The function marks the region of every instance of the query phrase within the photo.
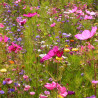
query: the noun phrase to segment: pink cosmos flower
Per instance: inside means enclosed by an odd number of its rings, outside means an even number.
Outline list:
[[[25,79],[28,79],[28,76],[27,75],[23,75],[24,80]]]
[[[35,92],[30,92],[30,95],[35,95]]]
[[[82,10],[77,10],[76,13],[82,13]]]
[[[58,50],[58,46],[54,46],[54,48],[47,53],[49,54],[46,54],[41,60],[40,58],[40,62],[44,62],[44,61],[49,59],[56,55],[56,53]]]
[[[92,16],[85,15],[84,20],[90,19],[94,19],[93,18]]]
[[[54,56],[61,57],[63,54],[63,49],[62,51],[58,50],[58,46],[54,46],[54,48],[47,53],[41,60],[40,58],[40,62],[43,63],[44,61],[49,59],[53,57]]]
[[[24,25],[26,23],[27,19],[23,19],[20,17],[19,16],[16,20],[19,24],[20,25]]]
[[[0,41],[1,43],[3,39],[0,35]]]
[[[88,42],[87,48],[90,49],[95,49],[95,47]]]
[[[40,93],[40,97],[38,98],[47,98],[49,97],[41,94]]]
[[[56,8],[52,8],[48,10],[48,14],[51,15],[56,14],[57,13]]]
[[[24,6],[23,9],[26,9],[26,6]]]
[[[87,14],[92,15],[96,15],[96,13],[95,12],[91,12],[87,10],[85,10]]]
[[[8,38],[5,34],[4,37],[1,37],[0,35],[0,42],[4,41],[5,42],[9,41],[8,40]]]
[[[17,91],[17,87],[15,87],[15,91]]]
[[[93,80],[92,83],[97,84],[98,82],[98,81]]]
[[[45,83],[47,84],[43,86],[50,90],[54,90],[52,89],[56,88],[56,83],[54,82],[50,83],[52,84],[48,83]]]
[[[59,87],[59,92],[62,97],[66,97],[68,93],[65,87]]]
[[[28,17],[32,17],[38,14],[36,13],[29,13],[27,14],[23,14],[23,16]]]
[[[21,2],[21,0],[17,0],[17,1],[14,2],[17,3]]]
[[[92,27],[91,33],[89,30],[85,30],[81,33],[83,34],[76,34],[75,36],[77,39],[84,40],[91,38],[93,35],[94,37],[95,32],[96,34],[97,27],[95,26],[96,27]]]
[[[7,78],[4,80],[7,84],[10,84],[14,81],[9,78]]]
[[[8,40],[8,38],[5,34],[4,38],[4,42],[7,42]]]
[[[85,46],[81,46],[80,51],[80,53],[85,53],[83,52],[87,50],[90,51],[91,49],[95,49],[95,47],[88,42],[87,44],[89,44]]]
[[[0,24],[0,28],[4,28],[4,26],[1,22]]]
[[[20,45],[14,44],[12,41],[12,45],[8,47],[9,52],[13,52],[12,51],[16,53],[21,50],[22,50],[22,47],[18,46]]]
[[[74,9],[68,11],[71,13],[73,13],[77,11],[77,7],[75,6],[74,5]]]
[[[56,53],[57,58],[58,57],[61,57],[63,54],[63,50],[61,51],[58,50]]]
[[[25,86],[24,91],[28,91],[31,87],[32,86],[26,85]]]
[[[52,27],[53,27],[57,24],[55,23],[54,23],[49,26]]]

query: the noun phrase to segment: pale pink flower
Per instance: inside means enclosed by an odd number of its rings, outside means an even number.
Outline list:
[[[23,9],[26,9],[26,6],[24,6]]]
[[[23,75],[24,80],[25,79],[28,79],[28,76],[27,75]]]
[[[25,86],[24,91],[28,91],[31,87],[32,86],[26,85]]]
[[[40,93],[40,97],[38,98],[47,98],[49,97],[41,94]]]
[[[30,92],[30,95],[35,95],[35,92]]]
[[[88,42],[87,41],[87,45],[85,46],[81,46],[80,51],[82,54],[85,50],[86,52],[86,48],[89,52],[91,49],[95,49],[95,47]]]
[[[33,7],[30,7],[30,10],[33,10]]]
[[[94,19],[93,18],[92,16],[85,15],[84,20],[90,19]]]
[[[56,14],[57,13],[56,8],[52,8],[48,10],[48,14],[51,15]]]
[[[10,84],[14,81],[9,78],[6,78],[5,80],[7,84]]]
[[[96,15],[96,13],[95,12],[91,12],[87,10],[85,10],[87,14],[92,15]]]
[[[4,28],[4,26],[1,22],[0,24],[0,28]]]
[[[49,26],[52,27],[53,27],[57,24],[55,23],[54,23]]]
[[[97,84],[98,82],[98,81],[93,80],[92,83]]]
[[[71,10],[68,11],[71,13],[73,13],[77,11],[77,7],[75,5],[74,8]]]
[[[77,39],[84,40],[91,38],[93,35],[94,37],[95,32],[96,34],[97,27],[95,26],[96,27],[92,27],[91,33],[89,30],[85,30],[81,33],[83,34],[76,34],[75,36]]]
[[[14,2],[17,3],[21,2],[21,0],[17,0],[17,1]]]

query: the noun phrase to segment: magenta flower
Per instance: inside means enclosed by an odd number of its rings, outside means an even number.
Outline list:
[[[7,42],[8,40],[8,38],[5,34],[4,38],[4,42]]]
[[[58,46],[54,46],[54,48],[47,53],[41,60],[40,58],[40,62],[44,62],[44,61],[49,59],[56,55],[56,54],[58,50]]]
[[[1,43],[3,39],[0,35],[0,41]]]
[[[18,46],[20,45],[14,44],[12,41],[12,45],[8,47],[9,52],[13,52],[12,51],[16,53],[21,50],[22,50],[22,47]]]
[[[8,37],[6,35],[3,37],[0,36],[0,42],[4,41],[5,42],[9,41],[8,40]]]
[[[59,94],[63,97],[66,97],[68,93],[65,87],[61,87],[61,85],[58,90],[59,90]]]
[[[28,91],[31,87],[32,86],[26,85],[25,86],[24,91]]]
[[[57,58],[58,57],[61,57],[63,55],[63,51],[59,51],[59,49],[56,53]]]
[[[23,16],[28,17],[32,17],[38,14],[36,13],[29,13],[27,14],[23,14]]]
[[[89,30],[85,30],[81,33],[83,34],[76,34],[75,36],[77,39],[84,40],[91,38],[93,35],[94,37],[95,32],[96,34],[97,27],[95,26],[96,27],[92,27],[91,33]]]
[[[74,95],[76,93],[73,91],[68,91],[68,95]]]
[[[56,88],[56,83],[54,82],[50,83],[52,84],[48,83],[45,83],[47,84],[43,86],[50,90],[54,90],[52,89]]]
[[[16,20],[19,24],[20,25],[24,25],[26,23],[27,19],[25,19],[17,18]]]
[[[52,27],[53,27],[57,24],[55,23],[54,23],[49,26]]]
[[[4,26],[1,22],[0,24],[0,28],[4,28]]]

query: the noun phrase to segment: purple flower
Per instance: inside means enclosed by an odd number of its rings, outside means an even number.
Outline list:
[[[49,91],[45,91],[43,92],[47,95],[50,95],[50,92]]]
[[[69,22],[69,20],[65,21],[68,22]]]
[[[16,30],[19,32],[22,30],[18,29]]]
[[[22,41],[22,39],[20,38],[18,38],[17,41]]]
[[[68,35],[66,33],[62,33],[62,35]]]
[[[13,24],[13,26],[16,26],[16,24]]]
[[[9,91],[14,92],[16,90],[12,88],[10,89],[9,90]]]
[[[6,12],[10,13],[12,11],[9,10]]]
[[[18,86],[18,83],[14,83],[15,86]]]
[[[47,80],[51,81],[54,79],[50,78]]]
[[[64,40],[67,42],[69,42],[69,40]]]
[[[37,34],[36,38],[40,38],[39,34],[38,36]]]
[[[3,85],[7,84],[6,83],[6,81],[3,81]]]
[[[73,91],[68,91],[68,95],[74,95],[76,93]]]
[[[88,98],[97,98],[95,97],[97,96],[93,95],[89,97],[85,97]]]
[[[84,73],[81,73],[81,76],[84,76]]]
[[[4,91],[2,90],[1,89],[0,94],[4,94]]]

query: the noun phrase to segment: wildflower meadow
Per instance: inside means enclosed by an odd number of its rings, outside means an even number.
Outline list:
[[[0,0],[0,98],[98,98],[98,1],[96,0]]]

